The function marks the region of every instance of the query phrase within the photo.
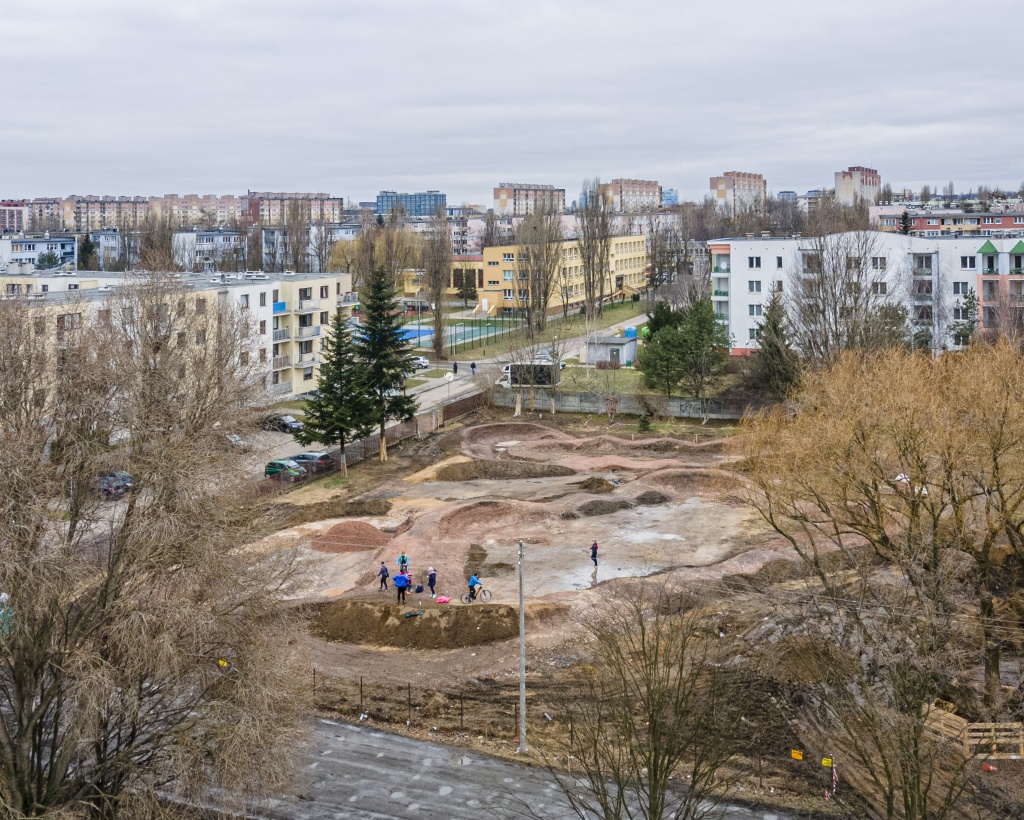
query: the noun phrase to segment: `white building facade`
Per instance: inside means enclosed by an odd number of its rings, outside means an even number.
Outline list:
[[[951,326],[965,318],[964,299],[972,290],[978,297],[978,320],[980,329],[997,327],[1007,312],[1024,311],[1024,230],[1019,237],[918,237],[882,232],[837,235],[826,240],[841,243],[846,236],[851,253],[864,253],[864,258],[850,256],[848,264],[865,273],[875,295],[906,307],[912,329],[930,332],[934,350],[957,348]],[[801,277],[809,270],[823,240],[802,237],[780,238],[763,236],[709,240],[713,306],[720,319],[726,323],[733,338],[732,353],[742,355],[758,349],[757,338],[765,307],[774,292],[780,289],[784,299],[795,291]]]

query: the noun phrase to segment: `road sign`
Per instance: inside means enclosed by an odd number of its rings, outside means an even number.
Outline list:
[[[826,758],[822,758],[822,766],[827,767],[831,767],[833,764],[833,759],[829,757],[824,757]]]
[[[803,752],[798,750],[793,749],[795,750],[791,750],[791,757],[795,760],[803,760]]]

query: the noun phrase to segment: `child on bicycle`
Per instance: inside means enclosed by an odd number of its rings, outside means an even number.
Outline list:
[[[469,596],[471,601],[475,600],[477,591],[482,588],[482,584],[475,573],[472,573],[468,580]]]

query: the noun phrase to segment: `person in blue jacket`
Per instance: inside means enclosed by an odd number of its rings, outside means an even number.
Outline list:
[[[397,593],[397,603],[401,604],[405,603],[405,595],[411,579],[404,569],[393,577],[393,583]]]
[[[482,588],[482,584],[475,573],[472,573],[468,580],[468,584],[470,600],[475,600],[477,591],[478,589]]]
[[[380,579],[379,591],[386,591],[388,588],[387,580],[389,576],[389,572],[384,561],[382,561],[378,575]]]

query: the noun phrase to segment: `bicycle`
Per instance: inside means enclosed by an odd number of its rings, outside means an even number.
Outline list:
[[[464,604],[468,604],[478,600],[484,603],[490,602],[491,598],[491,591],[484,589],[480,589],[477,593],[475,597],[471,599],[468,590],[462,593],[460,600]]]

